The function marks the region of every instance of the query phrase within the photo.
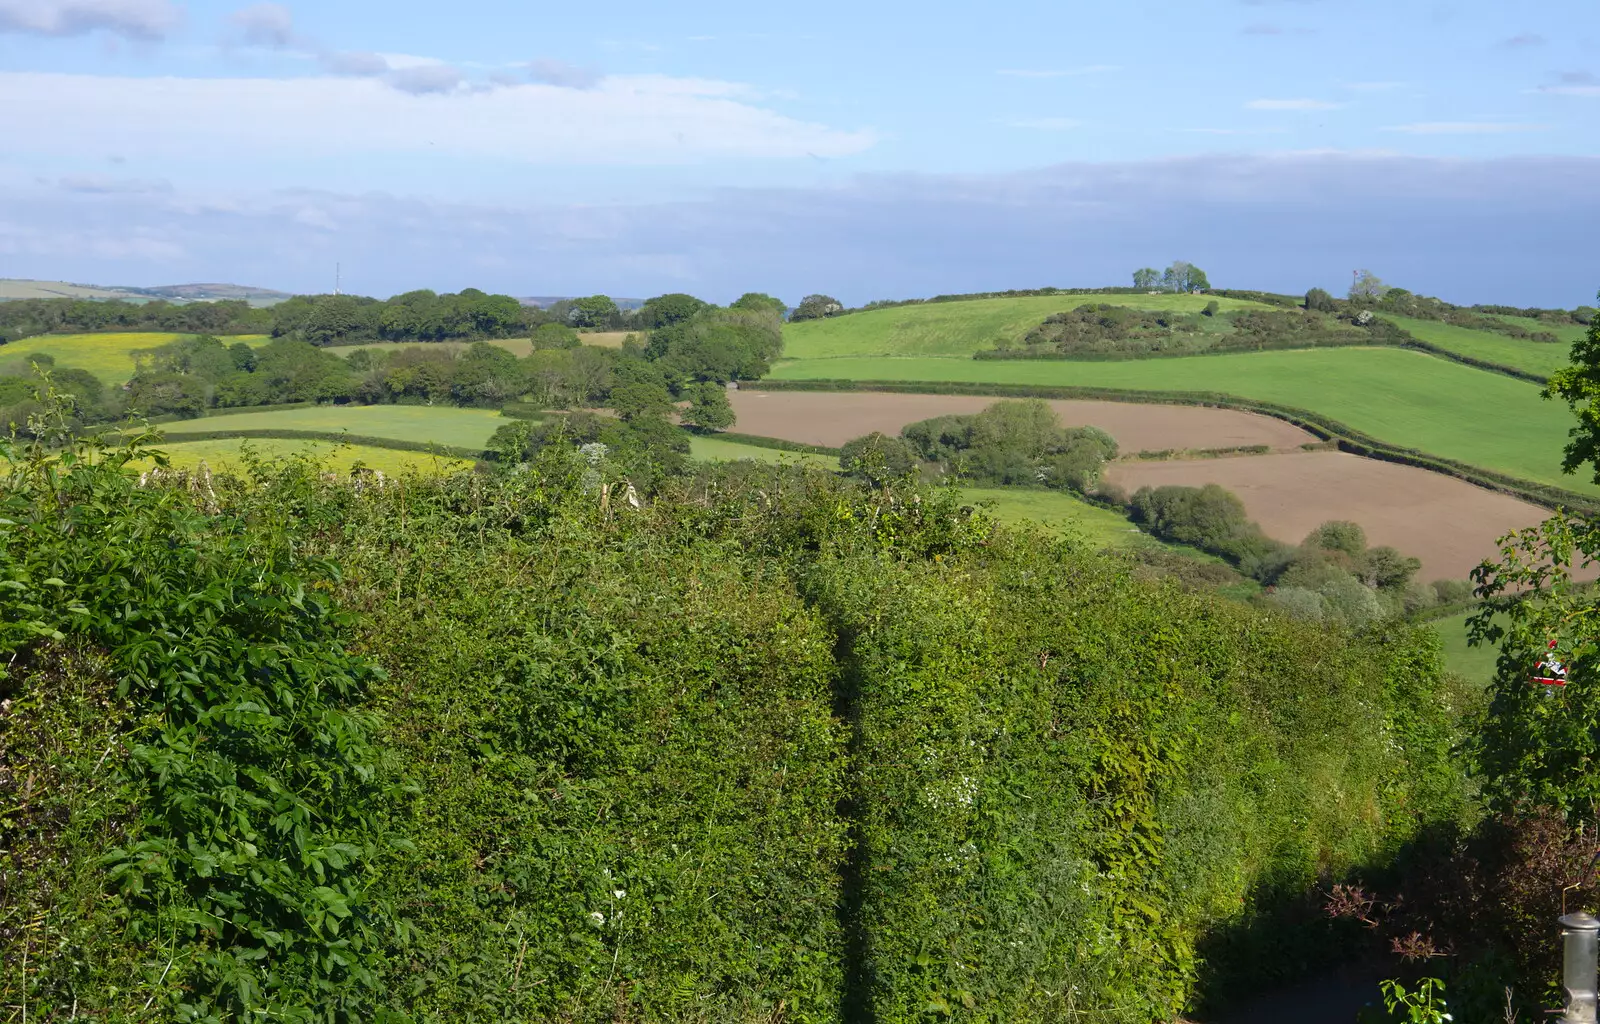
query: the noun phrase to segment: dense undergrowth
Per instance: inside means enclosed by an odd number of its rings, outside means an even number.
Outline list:
[[[1130,566],[1039,535],[1003,532],[947,492],[899,486],[869,489],[829,474],[744,464],[668,481],[638,504],[612,468],[552,446],[520,468],[372,487],[325,481],[311,463],[256,465],[251,479],[142,487],[121,465],[138,453],[80,447],[67,458],[14,449],[0,504],[0,1005],[31,1020],[802,1021],[1154,1021],[1260,981],[1260,946],[1215,940],[1242,933],[1270,943],[1275,908],[1364,866],[1381,865],[1422,829],[1459,815],[1465,793],[1449,753],[1459,707],[1430,630],[1391,625],[1355,635],[1287,620],[1136,575]]]

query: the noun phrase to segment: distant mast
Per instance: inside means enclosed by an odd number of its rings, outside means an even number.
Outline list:
[[[335,284],[334,295],[337,296],[340,294],[341,273],[341,264],[336,263],[336,280]]]

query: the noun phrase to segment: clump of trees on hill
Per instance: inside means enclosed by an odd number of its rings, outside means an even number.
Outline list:
[[[1248,518],[1242,502],[1228,490],[1212,483],[1202,487],[1168,486],[1141,489],[1126,502],[1133,519],[1156,537],[1218,555],[1269,589],[1266,601],[1298,618],[1360,626],[1379,619],[1408,616],[1439,604],[1453,604],[1469,598],[1472,587],[1465,581],[1438,581],[1426,586],[1414,580],[1422,563],[1387,545],[1369,548],[1363,528],[1354,522],[1330,521],[1313,530],[1299,545],[1288,545],[1267,537],[1258,524]]]
[[[1374,312],[1442,322],[1469,329],[1493,332],[1524,340],[1555,343],[1562,339],[1550,331],[1533,330],[1501,318],[1508,316],[1535,320],[1556,327],[1589,323],[1595,312],[1593,307],[1581,306],[1573,310],[1526,309],[1514,307],[1487,305],[1464,307],[1388,285],[1368,269],[1357,272],[1348,293],[1348,302],[1359,308]],[[1306,308],[1331,308],[1336,304],[1325,290],[1316,288],[1306,294]]]
[[[1095,427],[1064,428],[1054,410],[1040,399],[998,401],[977,414],[942,416],[906,425],[897,438],[876,433],[852,440],[841,448],[840,463],[845,471],[877,483],[906,475],[924,465],[937,473],[973,482],[1084,491],[1096,484],[1103,464],[1116,456],[1117,446],[1111,437]]]
[[[1204,271],[1188,262],[1179,260],[1173,263],[1162,271],[1147,267],[1133,272],[1133,288],[1144,291],[1158,291],[1186,293],[1210,290],[1211,286]]]

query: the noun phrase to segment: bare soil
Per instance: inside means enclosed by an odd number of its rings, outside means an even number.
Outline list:
[[[1441,578],[1464,579],[1481,560],[1497,555],[1497,539],[1512,530],[1537,524],[1550,515],[1544,508],[1437,473],[1336,452],[1301,452],[1247,457],[1162,462],[1122,462],[1108,467],[1107,481],[1131,492],[1145,486],[1218,484],[1240,497],[1248,513],[1270,537],[1296,544],[1314,528],[1327,520],[1350,520],[1363,526],[1370,545],[1389,545],[1424,562],[1419,578],[1425,581]]]
[[[729,394],[737,418],[734,428],[738,432],[834,447],[875,431],[895,436],[908,423],[943,415],[975,413],[1002,399],[983,396],[929,395],[859,392],[764,392],[757,389],[743,389]],[[1317,439],[1291,424],[1266,416],[1223,409],[1188,406],[1091,401],[1055,400],[1048,402],[1067,426],[1095,425],[1113,436],[1123,452],[1220,448],[1266,445],[1276,448],[1294,448]]]

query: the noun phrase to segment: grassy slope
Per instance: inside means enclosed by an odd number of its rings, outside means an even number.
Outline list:
[[[1600,487],[1560,471],[1560,458],[1572,417],[1562,405],[1540,400],[1538,386],[1413,351],[1383,348],[1344,348],[1340,349],[1284,351],[1117,362],[983,361],[953,358],[792,360],[777,366],[773,379],[831,379],[933,381],[1097,386],[1132,389],[1213,391],[1275,402],[1319,412],[1388,442],[1585,493],[1600,494]]]
[[[21,364],[28,355],[45,353],[54,357],[56,367],[86,369],[106,383],[119,384],[126,382],[135,372],[134,352],[161,346],[193,333],[149,332],[128,332],[67,335],[44,335],[0,345],[0,366],[10,367],[13,363]],[[263,335],[225,336],[225,344],[243,341],[252,345],[263,345],[272,339]]]
[[[437,406],[386,406],[324,406],[276,411],[212,416],[166,424],[165,429],[171,432],[276,429],[347,431],[351,434],[471,448],[482,447],[498,427],[508,422],[498,411]]]
[[[1584,336],[1588,330],[1586,326],[1574,323],[1558,325],[1553,325],[1531,318],[1511,316],[1499,316],[1495,318],[1510,324],[1522,327],[1532,331],[1542,331],[1554,334],[1560,339],[1562,344],[1569,346]]]
[[[1198,295],[1064,295],[986,299],[896,307],[861,312],[833,318],[786,325],[784,329],[785,352],[792,359],[816,359],[870,355],[897,356],[963,356],[994,347],[996,340],[1020,338],[1050,315],[1088,303],[1103,303],[1138,308],[1197,312],[1215,300],[1222,309],[1271,308],[1257,303]]]
[[[829,470],[838,470],[840,461],[835,457],[813,453],[791,452],[740,443],[712,437],[691,437],[691,454],[693,458],[706,461],[734,461],[747,459],[770,463],[795,463],[812,465]]]
[[[204,460],[212,471],[220,471],[226,467],[243,468],[242,453],[246,445],[262,458],[309,456],[322,462],[332,471],[347,472],[356,462],[391,475],[400,475],[410,471],[423,473],[444,472],[471,467],[471,462],[376,447],[288,439],[226,439],[220,440],[161,444],[156,446],[168,454],[172,467],[189,468]]]
[[[1440,633],[1448,668],[1474,683],[1486,685],[1493,680],[1497,666],[1498,650],[1488,647],[1470,648],[1467,643],[1466,621],[1470,613],[1463,613],[1428,623]]]
[[[1439,322],[1387,315],[1385,317],[1418,338],[1458,354],[1510,366],[1546,377],[1569,362],[1570,344],[1558,344],[1521,340],[1489,332],[1473,330]]]

